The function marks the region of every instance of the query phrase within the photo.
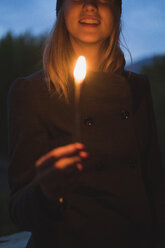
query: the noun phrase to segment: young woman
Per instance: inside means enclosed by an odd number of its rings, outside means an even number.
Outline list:
[[[164,248],[165,242],[165,190],[163,168],[161,164],[151,95],[150,86],[145,76],[135,74],[124,71],[125,60],[119,44],[121,8],[122,4],[120,0],[57,0],[57,21],[46,43],[43,59],[43,70],[25,78],[16,79],[9,92],[9,150],[10,156],[9,181],[11,189],[10,211],[11,217],[16,224],[32,233],[28,246],[33,248],[52,247],[62,248],[70,247],[75,248],[88,247],[92,248],[103,247],[119,248],[123,247],[130,248]],[[74,105],[74,93],[73,70],[76,60],[80,55],[84,55],[87,61],[88,69],[87,75],[82,87],[80,99],[80,117],[81,143],[73,143]]]

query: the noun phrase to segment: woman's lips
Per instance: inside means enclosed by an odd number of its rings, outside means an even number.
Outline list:
[[[80,24],[89,25],[99,25],[100,24],[100,20],[98,18],[90,16],[86,16],[88,17],[82,17],[79,21]]]

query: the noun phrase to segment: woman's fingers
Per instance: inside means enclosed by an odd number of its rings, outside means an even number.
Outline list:
[[[79,154],[80,157],[83,158],[88,158],[89,156],[89,154],[88,153],[84,151],[80,151]]]
[[[53,155],[57,158],[63,157],[64,156],[68,156],[77,152],[84,149],[84,145],[80,143],[73,143],[75,144],[70,144],[66,146],[62,146],[55,149],[53,153]]]
[[[37,168],[38,172],[40,171],[35,180],[35,183],[39,183],[44,180],[48,180],[47,179],[48,176],[49,178],[54,176],[54,172],[57,172],[57,169],[60,172],[64,171],[64,174],[72,173],[77,169],[82,172],[83,166],[81,163],[81,162],[83,158],[79,157],[81,156],[74,156],[72,157],[68,157],[62,158],[57,161],[52,163],[51,166],[45,166],[45,169],[43,169],[41,165],[38,167]],[[76,165],[76,167],[72,167],[75,165]],[[40,168],[40,167],[42,168],[41,171]]]
[[[76,163],[80,163],[82,160],[80,156],[72,156],[74,157],[70,157],[62,158],[54,163],[54,167],[57,169],[62,170],[68,167],[75,165]]]
[[[45,195],[49,197],[54,195],[54,193],[65,189],[65,187],[70,188],[74,187],[76,180],[77,176],[83,169],[82,161],[88,158],[88,153],[84,151],[84,145],[80,143],[76,143],[72,144],[56,148],[43,156],[39,159],[37,160],[36,165],[36,176],[33,182],[39,185],[40,185]]]
[[[72,173],[72,174],[77,172],[75,171],[82,171],[83,169],[82,161],[87,158],[88,158],[88,153],[84,151],[83,152],[84,146],[84,145],[80,143],[75,143],[73,144],[72,144],[56,148],[43,156],[39,159],[37,160],[36,165],[36,171],[37,175],[35,181],[35,183],[39,183],[39,184],[45,181],[47,185],[50,182],[52,182],[55,175],[54,173],[56,173],[56,175],[62,175],[57,173],[63,173],[63,177],[65,174]]]
[[[54,158],[54,160],[58,160],[59,158],[67,156],[71,156],[71,155],[84,149],[84,145],[80,143],[73,143],[75,144],[71,144],[64,146],[63,146],[56,148],[53,150],[49,152],[40,158],[36,161],[36,167],[40,166],[42,164],[51,158]]]

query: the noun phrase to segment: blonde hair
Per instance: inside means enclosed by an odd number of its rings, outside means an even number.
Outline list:
[[[51,32],[46,41],[43,56],[43,67],[46,81],[48,85],[49,89],[51,89],[51,83],[52,83],[58,94],[60,96],[64,95],[65,99],[68,100],[69,94],[69,84],[68,84],[70,76],[72,75],[74,63],[74,52],[70,41],[68,32],[65,23],[63,11],[63,7],[59,11],[57,20]],[[114,9],[114,25],[113,30],[111,36],[104,43],[101,48],[102,57],[100,61],[99,71],[106,72],[120,73],[124,70],[125,61],[123,53],[120,48],[119,39],[121,27],[120,22],[120,12]]]

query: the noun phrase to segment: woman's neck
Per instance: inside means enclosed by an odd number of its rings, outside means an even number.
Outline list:
[[[72,46],[73,46],[76,57],[76,60],[80,55],[85,56],[87,63],[88,70],[93,71],[97,71],[99,70],[98,66],[99,66],[100,45],[96,44],[80,44],[72,42]]]

